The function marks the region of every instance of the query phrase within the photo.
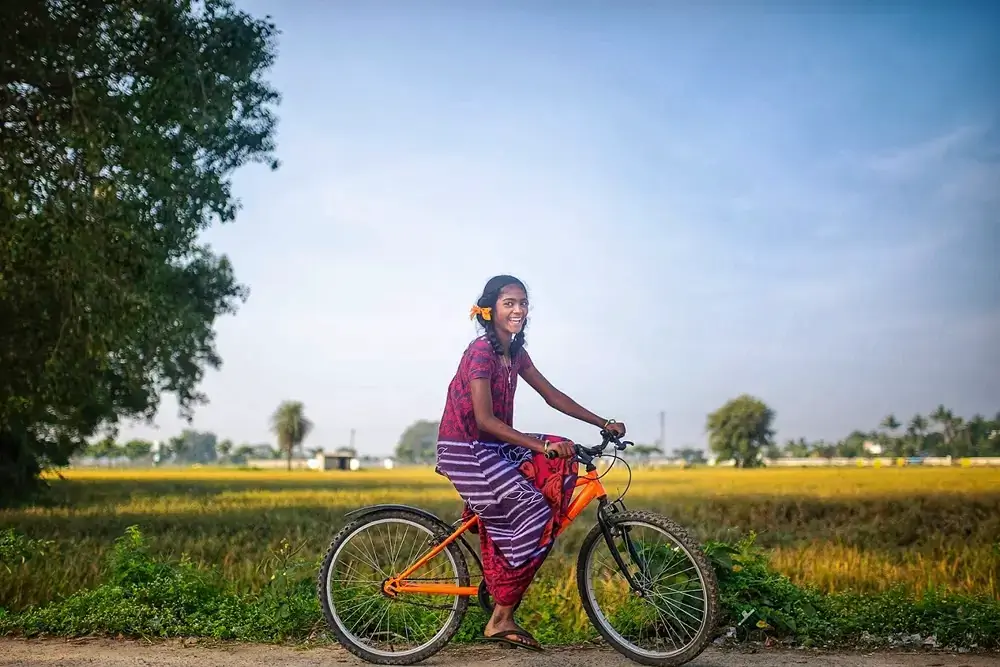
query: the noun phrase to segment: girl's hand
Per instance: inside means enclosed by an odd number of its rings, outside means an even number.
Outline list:
[[[573,442],[569,440],[563,440],[561,441],[548,443],[548,450],[545,454],[547,458],[572,458],[575,454],[575,446]]]
[[[607,425],[606,430],[620,437],[624,436],[626,432],[626,426],[622,423],[616,422]]]

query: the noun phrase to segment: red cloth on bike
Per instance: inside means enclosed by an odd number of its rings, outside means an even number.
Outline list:
[[[521,464],[519,471],[540,491],[553,514],[547,523],[539,545],[542,550],[526,563],[518,567],[511,567],[490,537],[488,528],[480,529],[479,534],[484,573],[487,588],[496,603],[506,606],[516,605],[522,598],[548,554],[554,542],[553,532],[565,515],[570,503],[577,477],[577,462],[571,459],[546,459],[543,455],[535,454],[532,459]],[[565,439],[557,436],[542,436],[553,442]],[[466,507],[465,518],[471,517],[471,511]]]

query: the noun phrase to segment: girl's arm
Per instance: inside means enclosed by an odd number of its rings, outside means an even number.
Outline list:
[[[482,430],[490,433],[503,442],[519,445],[540,453],[545,451],[545,445],[542,441],[517,431],[495,416],[493,412],[490,382],[488,378],[475,378],[469,381],[475,419],[478,427]]]
[[[571,398],[557,389],[539,372],[532,362],[521,369],[521,377],[540,394],[549,406],[567,415],[600,428],[604,428],[609,421],[604,419],[582,407]]]

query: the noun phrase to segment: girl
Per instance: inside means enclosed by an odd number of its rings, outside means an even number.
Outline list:
[[[569,506],[578,473],[573,442],[557,436],[521,433],[513,428],[513,402],[519,376],[538,392],[550,407],[584,422],[624,435],[625,425],[595,415],[552,386],[536,368],[524,347],[528,307],[527,293],[522,281],[507,274],[490,278],[471,314],[486,331],[468,346],[450,384],[438,434],[436,471],[450,479],[465,502],[464,519],[477,514],[485,583],[494,601],[494,611],[485,629],[486,638],[535,650],[542,650],[533,636],[515,623],[514,612],[553,544],[553,531]]]

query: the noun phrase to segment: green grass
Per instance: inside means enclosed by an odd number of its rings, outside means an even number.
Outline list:
[[[427,470],[364,471],[355,473],[277,472],[202,469],[178,471],[71,471],[53,482],[53,500],[46,505],[0,512],[0,526],[9,530],[0,547],[1,628],[7,631],[65,633],[110,632],[137,635],[197,635],[271,641],[307,637],[322,628],[313,584],[318,560],[349,509],[379,502],[399,502],[421,506],[451,521],[461,508],[450,484]],[[636,471],[627,501],[630,508],[656,510],[683,524],[716,553],[728,623],[734,623],[751,611],[740,630],[816,641],[851,642],[866,633],[884,636],[893,632],[935,634],[939,642],[1000,646],[1000,469],[905,469]],[[576,553],[593,516],[588,512],[565,534],[524,601],[523,614],[543,641],[563,643],[590,639],[595,635],[580,607],[572,571]],[[481,631],[481,616],[475,611],[461,632],[468,639]],[[754,531],[757,540],[727,556],[726,544],[733,545]],[[604,481],[613,495],[625,479],[612,472]]]

